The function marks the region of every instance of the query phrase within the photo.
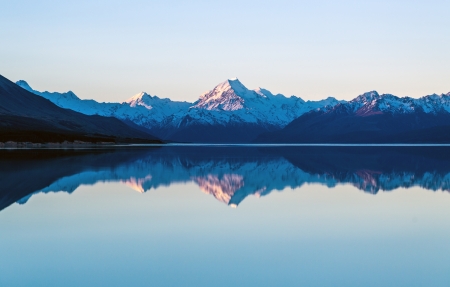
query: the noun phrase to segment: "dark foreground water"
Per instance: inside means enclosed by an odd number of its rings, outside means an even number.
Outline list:
[[[90,150],[40,150],[0,151],[0,286],[410,286],[450,286],[450,147],[181,147],[125,148]]]

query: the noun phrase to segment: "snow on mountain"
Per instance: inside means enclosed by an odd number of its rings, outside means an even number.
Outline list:
[[[185,112],[189,107],[192,103],[185,102],[181,102],[173,101],[169,99],[165,98],[162,99],[156,96],[152,96],[144,92],[141,92],[130,98],[123,103],[129,105],[132,109],[140,106],[144,107],[149,110],[153,110],[154,113],[159,115],[163,117],[167,117],[171,115],[176,114],[180,112]]]
[[[224,125],[232,123],[248,123],[266,125],[281,128],[294,119],[307,112],[327,106],[333,106],[339,103],[337,100],[331,97],[325,100],[319,101],[305,101],[300,98],[295,96],[287,97],[281,94],[273,95],[270,91],[260,88],[253,90],[248,89],[237,79],[230,79],[216,86],[216,87],[200,96],[199,100],[189,109],[189,113],[187,114],[192,122]]]
[[[124,101],[130,105],[130,107],[142,106],[150,110],[150,109],[154,108],[153,107],[150,102],[152,101],[152,96],[144,92],[140,92],[126,101]]]
[[[442,112],[450,113],[450,93],[439,95],[435,94],[426,96],[416,99],[409,97],[398,97],[391,94],[385,94],[379,95],[376,91],[372,91],[363,94],[348,102],[342,102],[334,107],[331,111],[336,112],[340,112],[355,113],[361,116],[365,116],[382,113],[403,114],[418,112],[421,112],[435,114]]]
[[[134,96],[122,103],[100,103],[94,100],[80,100],[74,93],[70,91],[66,93],[50,92],[40,92],[33,89],[24,81],[22,80],[15,83],[23,88],[35,94],[43,97],[63,108],[71,109],[89,115],[97,115],[115,117],[122,120],[128,120],[145,127],[150,128],[154,126],[159,126],[169,117],[175,114],[186,111],[191,104],[186,102],[178,102],[167,99],[161,99],[155,96],[151,96],[146,93],[142,92]]]
[[[416,105],[421,107],[420,108],[426,113],[436,113],[444,111],[449,112],[450,112],[450,93],[439,95],[435,94],[431,95],[420,98],[416,100],[415,101]]]
[[[282,127],[300,115],[311,110],[335,105],[339,102],[332,97],[321,101],[305,101],[295,96],[287,97],[279,94],[273,95],[270,91],[260,88],[253,90],[249,90],[237,79],[232,79],[219,84],[210,91],[203,94],[196,103],[178,102],[153,96],[143,92],[139,93],[122,103],[100,103],[93,100],[81,100],[71,91],[66,93],[48,92],[40,92],[33,89],[23,80],[17,82],[18,85],[25,89],[49,100],[61,107],[71,109],[85,114],[92,115],[112,116],[124,120],[128,120],[150,129],[155,128],[175,128],[185,124],[193,124],[226,125],[232,123],[249,123]]]
[[[192,108],[197,108],[209,110],[215,110],[234,111],[239,110],[244,108],[245,98],[252,96],[252,91],[249,91],[246,87],[242,85],[238,79],[234,79],[232,80],[228,80],[218,85],[212,90],[201,95],[199,100],[197,102]]]
[[[32,89],[28,83],[27,82],[23,80],[19,80],[16,84],[21,87],[35,94],[43,97],[51,101],[57,105],[61,107],[63,105],[69,105],[81,100],[71,91],[69,91],[65,93],[49,92],[48,91],[42,92],[37,91]]]
[[[143,92],[137,94],[122,103],[100,103],[93,100],[81,100],[72,92],[63,93],[41,92],[34,90],[24,81],[18,81],[17,85],[51,101],[61,107],[71,109],[89,115],[95,115],[110,116],[135,123],[151,130],[157,136],[168,139],[181,128],[194,127],[197,132],[199,126],[207,126],[259,128],[255,133],[280,129],[302,115],[314,110],[320,110],[327,112],[351,114],[355,113],[360,116],[366,116],[384,113],[407,113],[420,112],[431,113],[450,112],[450,93],[443,95],[434,94],[417,99],[406,97],[401,98],[388,94],[379,95],[376,91],[367,92],[350,101],[339,101],[332,97],[319,101],[307,101],[295,96],[286,97],[280,94],[273,94],[268,90],[261,88],[250,90],[236,78],[225,81],[216,86],[211,90],[201,95],[195,103],[179,102],[153,96]],[[183,135],[174,137],[183,141]],[[185,131],[192,134],[193,131]]]

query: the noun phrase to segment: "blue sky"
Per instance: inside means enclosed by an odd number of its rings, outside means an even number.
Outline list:
[[[275,93],[294,94],[305,99],[319,99],[330,96],[348,100],[368,90],[417,97],[433,93],[450,92],[450,62],[449,1],[257,1],[249,0],[220,2],[196,1],[19,1],[2,1],[2,16],[0,20],[0,74],[14,81],[25,78],[33,88],[40,90],[63,91],[72,90],[82,98],[91,98],[102,101],[122,101],[141,91],[178,100],[194,101],[202,93],[228,78],[237,77],[249,88],[265,87]]]

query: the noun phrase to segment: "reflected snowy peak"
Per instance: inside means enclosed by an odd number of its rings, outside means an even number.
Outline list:
[[[225,174],[220,178],[216,175],[210,175],[212,174],[202,177],[197,177],[193,178],[193,181],[198,184],[200,188],[204,193],[213,195],[216,199],[226,204],[229,204],[231,199],[237,190],[238,190],[244,186],[244,180],[243,176],[235,174]]]
[[[374,148],[362,147],[258,147],[169,147],[155,148],[79,151],[46,151],[46,155],[35,158],[25,155],[23,150],[0,157],[0,174],[3,185],[0,189],[0,210],[15,202],[24,204],[36,193],[62,192],[73,193],[80,185],[92,185],[102,182],[116,182],[124,184],[141,193],[176,183],[195,183],[201,191],[232,207],[238,206],[247,196],[252,195],[259,197],[288,188],[292,189],[311,184],[325,185],[331,188],[343,184],[350,184],[358,189],[371,194],[416,186],[435,191],[450,191],[450,147],[378,147]]]

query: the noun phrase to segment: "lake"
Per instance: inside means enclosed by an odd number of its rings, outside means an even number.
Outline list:
[[[148,146],[60,149],[0,150],[0,286],[409,286],[450,286],[450,146],[170,146],[155,147]]]

